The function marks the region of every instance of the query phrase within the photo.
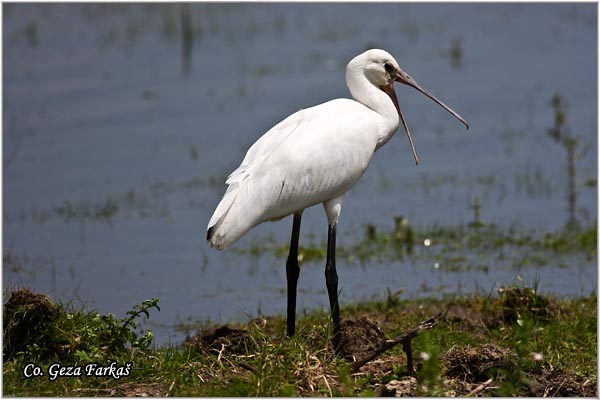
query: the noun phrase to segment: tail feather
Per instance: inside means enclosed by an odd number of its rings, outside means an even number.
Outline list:
[[[223,198],[217,207],[207,226],[207,240],[210,246],[222,250],[235,242],[244,234],[259,222],[260,214],[260,209],[256,207],[256,199],[249,195],[251,183],[247,180],[240,181],[236,180],[230,184]]]
[[[223,198],[215,210],[207,226],[207,240],[210,246],[220,249],[223,249],[228,245],[223,243],[223,232],[219,232],[224,220],[231,208],[237,196],[235,185],[231,185],[227,190]]]
[[[245,182],[248,175],[245,166],[242,165],[231,173],[226,181],[228,187],[222,199],[215,210],[208,224],[207,239],[209,242],[213,235],[215,229],[210,230],[219,224],[226,215],[236,199],[240,186]]]
[[[214,227],[210,226],[209,226],[207,230],[207,233],[206,240],[210,242],[211,239],[214,233]]]
[[[227,190],[223,198],[215,210],[208,224],[208,228],[218,225],[227,214],[234,202],[237,196],[234,186],[230,186]]]

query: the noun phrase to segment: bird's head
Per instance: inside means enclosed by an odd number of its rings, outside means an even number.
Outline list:
[[[467,122],[458,114],[430,93],[421,87],[412,77],[402,70],[395,59],[387,51],[379,49],[370,49],[352,59],[348,65],[347,70],[349,74],[359,70],[370,83],[384,92],[390,97],[398,113],[407,134],[416,163],[418,164],[418,159],[407,124],[400,107],[393,86],[394,82],[398,82],[412,87],[431,99],[445,109],[466,126],[467,130],[469,127]]]
[[[350,63],[349,67],[352,65],[362,72],[369,82],[378,87],[385,85],[390,85],[394,80],[397,71],[402,71],[394,58],[386,51],[378,49],[371,49],[354,58]]]

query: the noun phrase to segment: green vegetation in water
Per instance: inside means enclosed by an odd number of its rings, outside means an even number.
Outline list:
[[[192,145],[188,145],[188,148],[191,160],[195,162],[198,161],[199,154],[199,150],[197,145],[195,144],[190,144]]]
[[[13,222],[18,219],[22,223],[29,221],[36,223],[45,223],[54,219],[58,219],[68,222],[89,220],[110,223],[117,217],[131,218],[137,216],[143,218],[150,216],[170,217],[169,196],[182,191],[190,192],[202,188],[209,188],[221,191],[225,178],[211,176],[206,178],[196,177],[180,181],[171,181],[159,180],[145,187],[131,188],[125,192],[110,194],[103,198],[95,200],[84,199],[78,200],[65,200],[54,206],[46,209],[21,210],[18,216],[5,214],[3,216],[5,222]],[[196,161],[199,154],[198,147],[192,144],[189,148],[191,160]],[[195,205],[194,200],[190,199],[189,204]]]
[[[576,229],[579,224],[576,214],[577,212],[577,192],[578,186],[577,181],[576,160],[583,157],[588,147],[582,149],[582,139],[579,135],[571,133],[569,127],[566,125],[568,105],[565,99],[559,93],[553,95],[550,104],[554,113],[554,122],[552,127],[547,130],[547,135],[564,149],[566,153],[566,160],[567,182],[566,197],[568,213],[568,219],[566,227],[570,229]],[[590,182],[594,179],[588,179],[584,182]]]
[[[563,229],[548,231],[519,228],[515,226],[504,229],[482,220],[480,216],[481,203],[474,201],[472,206],[474,213],[474,220],[470,223],[451,227],[433,226],[422,228],[411,226],[406,218],[394,217],[394,228],[390,230],[378,230],[373,224],[367,224],[364,236],[351,244],[338,245],[337,256],[350,262],[384,262],[409,259],[414,262],[447,261],[459,256],[463,261],[466,254],[488,254],[493,253],[502,257],[505,252],[510,251],[514,266],[534,262],[543,265],[556,261],[555,255],[583,255],[588,262],[597,256],[597,225],[581,226],[577,230]],[[254,244],[238,251],[242,253],[257,256],[269,253],[281,258],[287,257],[288,245],[268,241]],[[303,262],[320,262],[326,257],[326,241],[304,245],[299,246],[299,259]],[[468,264],[462,269],[469,269]]]
[[[455,69],[460,69],[462,66],[462,62],[464,54],[462,43],[462,37],[453,37],[451,40],[451,48],[449,53],[451,62],[451,66]]]
[[[546,174],[542,168],[532,166],[528,161],[522,169],[513,176],[512,185],[508,176],[498,177],[496,173],[474,176],[459,176],[455,174],[445,173],[431,175],[427,173],[417,174],[414,179],[406,183],[405,187],[414,190],[418,190],[428,196],[433,195],[438,196],[439,192],[435,190],[446,186],[451,193],[452,198],[463,189],[467,191],[479,190],[486,199],[496,192],[499,203],[509,193],[525,194],[529,199],[544,198],[550,198],[557,190],[551,177]],[[390,190],[389,179],[382,175],[379,179],[379,184],[383,192]],[[585,185],[594,185],[594,179],[589,179],[584,182]]]
[[[115,200],[109,196],[104,202],[96,204],[85,202],[72,203],[68,201],[63,202],[60,206],[56,207],[55,211],[56,215],[68,222],[71,220],[90,219],[94,219],[110,221],[114,215],[118,212],[118,206]]]
[[[473,296],[442,300],[390,300],[357,304],[341,309],[346,353],[357,355],[362,347],[401,333],[430,317],[442,313],[436,326],[413,339],[412,349],[417,369],[413,377],[407,372],[405,354],[400,346],[394,347],[353,373],[345,360],[334,357],[330,344],[329,315],[323,312],[306,313],[298,322],[298,335],[285,339],[285,318],[281,316],[255,318],[246,324],[210,327],[178,346],[159,347],[150,343],[151,334],[135,334],[133,321],[157,306],[157,299],[149,300],[131,310],[124,319],[52,303],[47,297],[17,290],[4,306],[4,338],[3,393],[8,396],[366,396],[467,396],[475,392],[485,396],[597,396],[597,296],[566,300],[541,296],[533,287],[504,287],[497,296]],[[52,381],[46,373],[53,363],[84,368],[92,360],[100,365],[132,363],[128,373],[117,379],[107,376],[58,377]],[[46,375],[24,378],[24,367],[32,362]],[[27,346],[14,347],[23,337]]]

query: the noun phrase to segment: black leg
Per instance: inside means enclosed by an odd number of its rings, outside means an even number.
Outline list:
[[[336,236],[336,224],[332,225],[329,225],[328,235],[327,258],[325,271],[326,283],[329,297],[332,321],[333,323],[333,336],[332,341],[335,352],[338,356],[343,356],[343,352],[341,346],[341,338],[340,319],[338,297],[338,278],[336,269],[335,258]]]
[[[296,305],[297,283],[300,271],[298,263],[298,251],[299,235],[302,213],[295,213],[293,219],[293,227],[288,258],[286,263],[287,289],[288,296],[287,307],[287,336],[292,337],[295,333],[295,321]]]

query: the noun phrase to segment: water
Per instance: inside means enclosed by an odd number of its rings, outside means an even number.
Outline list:
[[[18,284],[119,315],[149,297],[161,298],[161,312],[152,314],[152,321],[160,326],[190,320],[244,321],[249,314],[285,312],[285,260],[266,254],[253,258],[235,251],[270,238],[281,244],[288,242],[291,218],[257,227],[226,253],[209,249],[204,241],[206,223],[224,191],[224,178],[238,165],[249,146],[266,130],[292,112],[337,97],[349,97],[343,78],[346,62],[370,46],[387,49],[414,78],[469,121],[469,131],[431,101],[410,88],[396,87],[422,163],[416,167],[403,131],[378,152],[361,182],[347,195],[338,229],[338,244],[349,244],[361,237],[366,223],[389,228],[395,215],[405,215],[414,226],[453,225],[472,221],[474,198],[481,200],[481,218],[499,225],[551,230],[560,228],[567,220],[565,151],[545,134],[554,121],[549,99],[557,92],[569,103],[567,121],[570,131],[580,136],[585,153],[577,162],[579,220],[589,224],[597,219],[597,191],[582,182],[597,178],[597,12],[593,4],[191,4],[188,10],[181,5],[70,4],[4,4],[3,8],[4,90],[3,119],[3,288]],[[342,303],[385,296],[387,290],[406,290],[409,297],[485,291],[523,277],[528,284],[541,277],[540,291],[570,296],[585,294],[597,289],[597,262],[576,256],[552,263],[514,269],[500,264],[488,270],[446,271],[415,259],[388,263],[338,263]],[[299,309],[327,306],[322,262],[304,264],[299,283]],[[323,209],[316,207],[304,213],[302,238],[325,239],[326,229]],[[158,342],[181,340],[173,329],[158,327]],[[182,34],[181,20],[188,11],[194,34]]]

